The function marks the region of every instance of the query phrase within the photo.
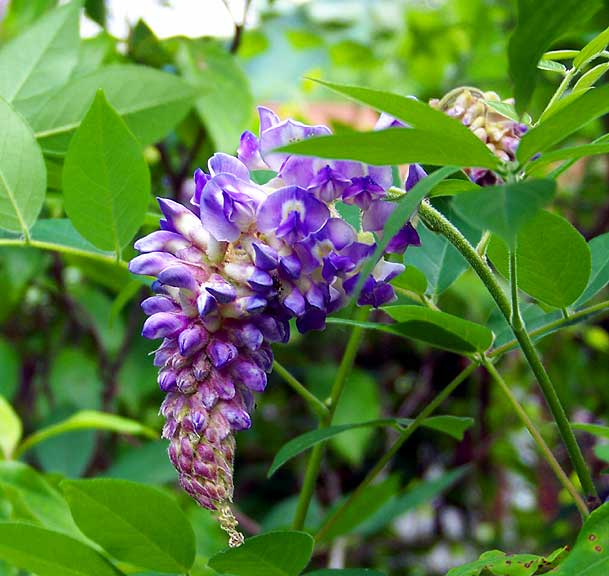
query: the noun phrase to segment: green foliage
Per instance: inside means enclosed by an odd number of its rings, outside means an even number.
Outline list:
[[[489,348],[493,340],[493,335],[488,329],[475,323],[438,311],[418,306],[401,305],[384,307],[384,309],[398,324],[391,327],[398,333],[443,349],[463,353],[482,352]]]
[[[544,211],[523,227],[517,237],[517,268],[519,288],[533,297],[551,306],[563,308],[575,302],[587,285],[591,269],[590,249],[581,235],[569,222],[560,216]],[[508,252],[506,245],[501,240],[494,238],[489,247],[489,256],[493,264],[505,277],[509,277]]]
[[[46,186],[46,173],[40,149],[34,138],[30,128],[23,119],[4,99],[0,98],[0,124],[2,128],[0,139],[0,228],[14,232],[20,232],[25,235],[36,220],[43,204]]]
[[[8,401],[0,394],[0,459],[5,458],[9,459],[12,455],[21,438],[22,432],[22,425],[21,421]]]
[[[118,257],[143,223],[149,199],[150,187],[149,171],[137,141],[120,117],[107,102],[102,92],[98,93],[90,108],[71,141],[66,158],[63,173],[63,185],[66,211],[78,231],[100,249],[115,250]],[[84,189],[90,193],[83,194]]]
[[[481,230],[487,230],[499,236],[511,245],[522,226],[531,220],[553,197],[556,185],[552,180],[529,180],[523,182],[498,186],[486,187],[478,191],[467,192],[459,195],[454,199],[452,205],[456,212],[473,226]]]
[[[589,18],[598,10],[600,3],[596,0],[586,0],[582,1],[566,0],[557,3],[552,0],[518,0],[518,23],[510,39],[509,50],[510,75],[514,83],[514,89],[517,109],[521,114],[526,110],[532,95],[536,82],[536,65],[543,54],[551,45],[555,41],[572,27]]]
[[[79,541],[59,533],[25,523],[11,522],[0,522],[0,557],[17,566],[26,570],[34,572],[40,576],[118,576],[122,573],[113,566],[100,554],[92,548]]]
[[[195,107],[200,119],[207,129],[217,150],[231,153],[235,152],[241,134],[248,126],[254,104],[247,79],[233,56],[227,53],[224,48],[210,42],[182,42],[176,54],[176,62],[184,77],[196,88],[197,96]]]
[[[412,423],[412,419],[400,418],[386,418],[363,422],[331,426],[326,428],[311,431],[294,438],[288,442],[278,451],[268,472],[268,477],[272,476],[278,469],[291,459],[319,443],[356,429],[373,427],[388,426],[400,429]],[[422,426],[429,429],[443,432],[458,440],[462,440],[464,432],[473,425],[473,420],[469,418],[462,418],[454,416],[433,416],[424,420]]]
[[[577,301],[576,305],[583,305],[591,299],[609,283],[609,232],[594,238],[588,243],[591,254],[591,271],[587,287]]]
[[[209,566],[221,574],[231,574],[235,576],[297,576],[307,565],[312,555],[314,541],[312,537],[306,533],[295,531],[276,531],[250,538],[240,547],[226,550],[217,554],[210,559]]]
[[[123,480],[103,479],[64,481],[61,485],[76,523],[83,533],[117,559],[139,566],[163,572],[185,572],[192,566],[195,556],[195,545],[194,534],[186,517],[171,497],[154,488]]]

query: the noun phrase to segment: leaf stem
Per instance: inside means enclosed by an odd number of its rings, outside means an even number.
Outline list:
[[[320,422],[318,429],[323,429],[330,426],[343,390],[354,363],[355,359],[364,331],[363,327],[355,326],[351,333],[330,393],[330,397],[326,401],[328,412]],[[304,526],[305,520],[314,491],[320,469],[323,454],[324,444],[320,443],[313,447],[308,461],[302,488],[299,498],[293,524],[294,529],[301,530]],[[368,308],[358,308],[354,315],[354,320],[366,320],[368,313]]]
[[[332,527],[353,503],[363,491],[377,476],[393,458],[402,446],[421,425],[443,402],[478,366],[477,362],[472,362],[463,370],[430,402],[425,407],[408,427],[404,429],[387,452],[382,456],[358,486],[338,509],[327,517],[323,524],[315,536],[316,541],[321,541],[325,538]]]
[[[508,300],[487,263],[476,251],[458,229],[439,212],[426,202],[422,202],[419,209],[419,215],[430,228],[445,236],[466,259],[483,282],[502,313],[510,325],[529,365],[536,377],[568,451],[570,458],[584,490],[592,503],[598,502],[598,496],[589,471],[586,465],[581,451],[560,400],[545,368],[525,328],[512,325],[512,308]]]
[[[543,118],[551,107],[557,102],[568,88],[571,82],[578,71],[578,68],[573,67],[568,70],[556,91],[553,95],[545,108],[540,116],[540,119],[544,119]]]
[[[542,455],[563,486],[569,493],[572,497],[581,515],[584,520],[589,515],[589,511],[585,503],[560,465],[530,418],[509,387],[494,366],[487,357],[481,356],[482,363],[493,380],[497,383],[511,405],[517,415],[526,427],[536,443]]]
[[[514,330],[520,330],[524,329],[524,325],[520,311],[518,295],[517,264],[517,251],[516,242],[514,242],[514,246],[510,249],[509,264],[509,271],[511,291],[511,299],[512,297],[511,306],[512,310],[511,315],[511,324]]]
[[[534,338],[545,335],[553,331],[562,327],[572,325],[593,315],[609,313],[609,300],[607,300],[587,307],[575,312],[571,313],[568,317],[564,317],[548,323],[529,332],[529,336]],[[514,339],[490,351],[487,355],[490,359],[503,354],[519,343]]]
[[[323,418],[329,414],[329,410],[326,404],[320,400],[313,394],[281,364],[275,360],[273,363],[273,369],[290,387],[304,399],[318,418]]]

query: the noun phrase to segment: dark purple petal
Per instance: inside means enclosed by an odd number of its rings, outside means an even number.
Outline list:
[[[351,184],[350,179],[345,177],[342,173],[334,169],[330,165],[326,165],[319,171],[309,183],[308,190],[312,193],[319,199],[325,203],[329,203],[342,196],[343,191]]]
[[[198,284],[194,276],[189,268],[183,265],[177,265],[168,267],[159,273],[158,278],[161,283],[178,288],[183,288],[192,291],[197,290]]]
[[[222,304],[226,304],[235,300],[236,296],[236,291],[233,285],[217,274],[214,274],[204,285],[205,290],[214,297],[217,302]]]
[[[403,128],[407,127],[405,123],[384,112],[382,112],[374,128],[376,130],[382,130],[390,128]]]
[[[152,252],[137,256],[129,262],[129,271],[135,274],[143,275],[156,276],[163,270],[168,267],[178,264],[179,260],[172,255],[164,252]]]
[[[249,389],[256,392],[262,392],[265,390],[267,382],[267,376],[265,371],[259,368],[257,364],[251,361],[243,359],[237,359],[232,366],[232,373],[236,380],[241,382]]]
[[[225,340],[215,337],[213,337],[208,344],[207,349],[210,359],[214,367],[218,369],[228,365],[235,360],[238,355],[238,350],[233,344]]]
[[[189,319],[183,315],[179,315],[166,312],[159,312],[149,317],[145,322],[142,331],[142,335],[147,338],[154,339],[175,336],[188,325]]]
[[[164,296],[152,296],[141,302],[141,307],[146,315],[151,315],[160,312],[168,312],[177,311],[178,307],[173,300]]]
[[[247,411],[230,403],[225,403],[221,409],[224,416],[234,430],[238,431],[248,429],[251,427],[251,420]]]
[[[254,253],[254,262],[256,267],[267,271],[276,269],[279,261],[277,251],[271,247],[261,242],[253,242],[252,246]]]
[[[287,256],[280,257],[279,266],[280,270],[288,277],[294,279],[298,278],[300,276],[302,269],[301,261],[296,254],[291,254]]]
[[[161,370],[158,377],[158,382],[160,389],[164,392],[169,392],[176,389],[176,375],[174,371],[170,370]]]
[[[246,131],[242,133],[238,150],[238,159],[245,164],[249,170],[255,170],[268,168],[264,163],[260,155],[259,140],[251,131]]]
[[[207,316],[211,313],[216,310],[217,306],[217,302],[214,296],[207,291],[203,291],[197,298],[197,307],[200,317],[203,318]]]
[[[311,234],[320,230],[327,220],[330,214],[328,209],[325,205],[303,189],[295,186],[290,186],[278,190],[269,195],[258,209],[257,220],[259,229],[264,232],[276,232],[277,236],[289,243],[302,239]]]
[[[301,292],[294,286],[289,294],[284,298],[283,303],[284,307],[295,316],[299,316],[303,314],[305,310],[305,299]]]
[[[253,271],[249,277],[247,281],[249,285],[253,290],[264,293],[269,291],[273,286],[273,278],[266,272],[255,267]]]
[[[371,203],[367,210],[364,213],[362,219],[362,229],[365,231],[382,231],[389,217],[396,207],[395,203],[382,200],[378,200]]]
[[[211,177],[210,175],[205,173],[199,167],[194,174],[195,186],[195,190],[193,196],[190,203],[198,207],[200,204],[200,200],[203,189]]]
[[[314,330],[322,330],[325,328],[326,312],[315,308],[311,308],[302,316],[296,319],[296,324],[299,332],[304,333]]]
[[[420,246],[421,244],[420,238],[417,232],[409,221],[405,226],[403,226],[397,234],[392,237],[385,250],[386,253],[395,253],[399,254],[404,252],[408,246]]]
[[[180,352],[183,356],[190,356],[205,346],[208,340],[208,333],[202,326],[196,325],[182,331],[178,337],[178,344]]]
[[[355,204],[363,210],[367,210],[372,202],[383,198],[386,194],[385,190],[368,175],[363,177],[357,177],[352,179],[352,183],[343,193],[343,201],[348,204]]]
[[[423,168],[418,164],[411,164],[408,170],[408,174],[405,183],[405,187],[406,191],[410,190],[421,180],[427,176],[427,174]]]

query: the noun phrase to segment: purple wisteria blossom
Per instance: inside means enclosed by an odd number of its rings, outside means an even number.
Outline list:
[[[240,141],[238,157],[217,153],[209,160],[207,172],[195,171],[195,189],[188,208],[172,200],[158,199],[163,216],[160,229],[137,241],[134,247],[141,253],[129,263],[132,273],[154,276],[153,295],[141,304],[148,317],[142,330],[145,337],[163,340],[153,359],[159,370],[158,385],[167,394],[160,410],[166,420],[162,436],[170,441],[169,454],[184,489],[202,506],[216,511],[234,529],[227,507],[233,495],[234,432],[250,428],[254,393],[264,391],[273,363],[272,342],[287,342],[292,319],[300,332],[323,329],[327,315],[346,304],[357,286],[362,266],[375,250],[374,231],[379,237],[395,205],[387,196],[393,180],[390,167],[367,166],[357,162],[305,158],[274,151],[288,142],[331,133],[325,126],[310,126],[291,120],[281,121],[271,110],[260,107],[260,136],[245,131]],[[357,303],[377,307],[392,301],[396,296],[389,282],[404,270],[404,265],[381,259],[364,283]],[[386,252],[399,253],[420,240],[409,222],[391,240]],[[363,229],[357,230],[340,217],[337,205],[340,201],[359,207]],[[411,167],[405,186],[411,188],[425,173],[418,167]],[[265,186],[255,183],[255,170],[273,171],[274,175]]]

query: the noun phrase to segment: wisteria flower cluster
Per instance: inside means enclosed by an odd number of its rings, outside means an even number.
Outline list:
[[[465,88],[461,87],[450,92],[441,99],[430,100],[430,105],[443,111],[450,116],[459,120],[471,130],[476,136],[482,140],[493,153],[505,162],[513,161],[520,139],[526,132],[528,128],[526,124],[514,121],[495,110],[489,103],[496,103],[510,106],[514,103],[513,99],[502,100],[497,93],[490,91],[484,92],[476,88]],[[484,168],[470,168],[465,170],[468,174],[472,181],[482,186],[493,185],[498,183],[500,179],[496,173]]]
[[[141,304],[148,318],[143,327],[144,337],[164,339],[153,360],[159,368],[158,384],[167,395],[160,410],[166,420],[162,436],[170,440],[169,456],[179,475],[181,485],[202,506],[217,511],[230,523],[227,506],[233,495],[234,432],[250,427],[254,392],[263,392],[274,360],[270,342],[287,342],[292,318],[300,332],[324,328],[326,315],[345,305],[357,286],[362,266],[375,250],[374,232],[381,235],[385,222],[396,206],[386,198],[392,183],[392,169],[347,161],[328,161],[274,152],[278,148],[296,140],[331,133],[326,126],[309,126],[293,120],[281,121],[270,109],[260,108],[260,138],[247,131],[242,136],[237,157],[217,152],[209,161],[208,172],[195,171],[196,188],[189,207],[167,199],[158,199],[163,214],[160,229],[137,241],[135,247],[141,254],[129,263],[132,273],[154,276],[153,295]],[[381,259],[363,285],[357,301],[361,305],[381,306],[396,298],[390,280],[402,272],[405,266]],[[419,245],[419,236],[409,222],[388,242],[387,253],[401,253],[410,245]],[[356,230],[337,213],[337,201],[358,207],[361,217],[361,230]],[[404,186],[409,189],[426,173],[417,165],[411,166]],[[264,185],[256,184],[255,175],[272,170],[273,177]],[[381,127],[395,122],[383,116],[379,122]]]

